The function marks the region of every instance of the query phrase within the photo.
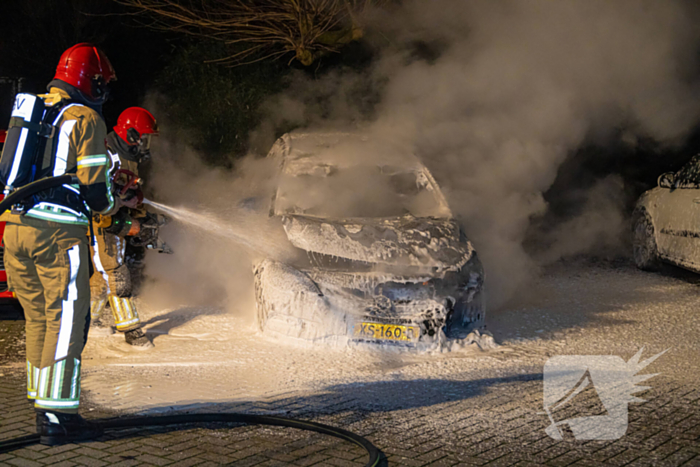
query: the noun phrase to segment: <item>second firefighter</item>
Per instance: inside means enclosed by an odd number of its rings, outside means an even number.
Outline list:
[[[157,123],[152,114],[143,108],[133,107],[122,112],[114,129],[106,138],[107,151],[112,160],[111,176],[116,197],[120,198],[124,206],[114,215],[108,217],[98,215],[94,216],[95,236],[91,250],[95,271],[91,279],[91,316],[98,323],[104,320],[102,315],[108,306],[111,310],[117,331],[125,334],[126,343],[137,346],[152,346],[142,329],[142,324],[132,298],[134,290],[131,274],[126,262],[127,243],[143,244],[148,242],[160,223],[158,217],[147,212],[142,203],[143,197],[140,187],[139,164],[150,157],[150,138],[158,135]],[[132,241],[136,239],[145,241]]]

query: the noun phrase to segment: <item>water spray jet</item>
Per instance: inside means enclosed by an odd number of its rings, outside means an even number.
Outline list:
[[[225,221],[220,217],[205,211],[198,212],[184,207],[174,207],[144,199],[143,203],[153,207],[169,216],[173,219],[208,234],[212,234],[224,239],[231,241],[244,249],[250,254],[283,260],[290,258],[290,246],[282,243],[258,230],[262,227],[265,231],[272,228],[268,225],[252,225],[256,219],[254,214],[245,213],[240,210],[234,210],[230,212],[231,216]]]

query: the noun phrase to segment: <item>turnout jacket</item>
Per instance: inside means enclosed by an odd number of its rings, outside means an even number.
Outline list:
[[[139,177],[139,162],[135,155],[130,151],[130,147],[112,130],[107,136],[105,141],[107,152],[111,159],[111,176],[119,169],[124,169],[130,171]],[[146,207],[142,204],[133,209],[123,207],[122,209],[126,209],[133,218],[141,218],[145,216],[147,212]]]
[[[54,123],[56,129],[53,144],[47,144],[43,157],[42,168],[49,168],[55,158],[52,176],[58,176],[69,173],[76,173],[79,180],[78,184],[62,186],[83,198],[89,209],[94,212],[109,215],[115,206],[109,175],[111,161],[107,154],[105,143],[107,132],[106,125],[101,115],[95,110],[83,104],[71,102],[64,107]],[[24,214],[6,213],[0,217],[0,221],[22,224],[24,216],[31,218],[67,224],[88,225],[89,221],[84,209],[77,209],[73,203],[54,201],[40,201]],[[51,87],[48,95],[42,95],[49,106],[70,98],[67,92],[57,87]]]
[[[121,168],[132,172],[138,176],[139,163],[129,152],[129,146],[114,132],[110,132],[107,136],[105,140],[107,151],[111,159],[112,167],[113,172]]]

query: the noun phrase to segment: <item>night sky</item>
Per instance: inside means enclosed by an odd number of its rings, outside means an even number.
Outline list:
[[[156,74],[178,46],[178,37],[171,37],[161,32],[156,33],[137,25],[130,17],[123,15],[124,9],[110,0],[3,0],[0,15],[0,77],[23,78],[23,91],[35,93],[45,92],[45,86],[53,77],[58,60],[63,51],[79,42],[93,42],[100,46],[107,54],[115,68],[118,80],[112,87],[112,99],[104,105],[104,114],[109,128],[113,125],[122,109],[140,104],[146,90],[152,84]],[[0,88],[0,119],[8,119],[12,97],[6,85]]]

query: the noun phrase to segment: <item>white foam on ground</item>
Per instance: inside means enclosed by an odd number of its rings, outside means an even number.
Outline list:
[[[651,355],[671,347],[670,351],[654,363],[650,371],[695,382],[700,375],[700,317],[697,313],[697,285],[675,278],[641,272],[633,268],[611,269],[587,266],[567,266],[544,277],[529,299],[525,298],[516,306],[493,314],[488,324],[501,346],[489,349],[492,340],[488,334],[472,335],[461,341],[449,341],[439,350],[432,352],[405,352],[395,347],[303,346],[262,336],[244,319],[209,308],[173,310],[140,309],[149,336],[156,346],[146,352],[136,351],[126,344],[121,336],[103,337],[90,336],[84,355],[84,388],[91,401],[116,409],[139,410],[230,401],[253,401],[285,394],[312,395],[349,386],[391,381],[435,380],[465,382],[481,379],[498,379],[514,373],[540,375],[547,357],[558,354],[615,355],[628,359],[642,347]]]

